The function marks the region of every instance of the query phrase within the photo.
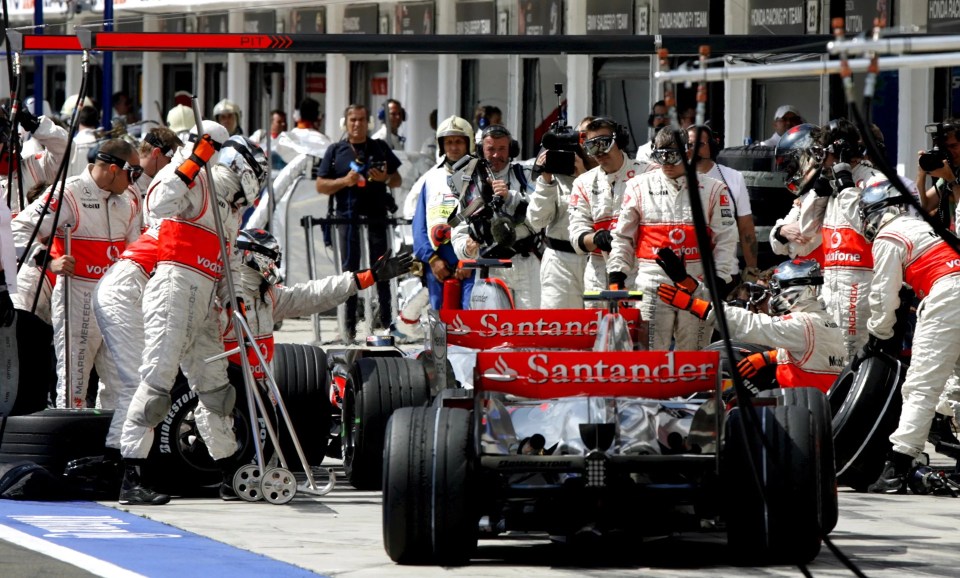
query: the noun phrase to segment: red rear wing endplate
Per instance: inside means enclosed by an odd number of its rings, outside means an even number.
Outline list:
[[[717,385],[720,352],[709,351],[679,352],[657,351],[606,352],[534,351],[530,352],[481,352],[477,354],[474,385],[478,391],[499,392],[532,399],[547,399],[572,396],[631,397],[654,399],[667,399],[715,389]]]
[[[607,313],[607,309],[570,309],[559,310],[440,310],[440,319],[447,327],[447,344],[483,350],[487,350],[499,347],[586,350],[593,347],[600,322]],[[635,335],[637,323],[640,318],[640,309],[622,308],[620,312],[627,322],[631,335]]]

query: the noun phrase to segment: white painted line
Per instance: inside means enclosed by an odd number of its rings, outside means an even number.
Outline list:
[[[104,578],[146,578],[145,576],[130,571],[110,563],[30,535],[0,524],[0,539],[70,564]]]

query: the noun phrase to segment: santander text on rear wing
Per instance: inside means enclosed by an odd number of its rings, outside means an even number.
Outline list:
[[[574,396],[619,397],[634,397],[652,399],[667,399],[716,389],[718,385],[719,367],[719,353],[712,351],[679,352],[661,351],[591,352],[549,351],[511,352],[490,351],[477,353],[474,386],[479,391],[504,393],[532,399],[546,399]]]
[[[440,319],[446,326],[446,344],[484,350],[499,348],[530,348],[587,350],[593,347],[601,320],[609,312],[605,309],[570,309],[566,310],[440,310]],[[636,330],[640,317],[639,309],[621,308],[619,312],[625,318],[632,335]]]

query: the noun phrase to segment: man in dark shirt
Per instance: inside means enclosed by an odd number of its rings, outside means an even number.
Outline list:
[[[319,193],[334,196],[336,217],[344,219],[368,219],[369,252],[371,263],[386,253],[388,246],[387,228],[383,220],[398,208],[387,187],[400,187],[402,177],[396,172],[401,163],[383,141],[368,138],[368,111],[364,105],[352,104],[345,109],[343,124],[345,138],[329,147],[319,167],[316,188]],[[360,270],[360,230],[358,225],[338,225],[337,230],[343,272]],[[380,307],[380,325],[386,329],[392,321],[390,282],[382,282],[377,284]],[[357,297],[353,296],[346,303],[347,335],[342,337],[350,341],[355,338]]]

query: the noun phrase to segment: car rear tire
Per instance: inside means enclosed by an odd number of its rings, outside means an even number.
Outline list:
[[[350,483],[358,490],[380,490],[382,485],[383,467],[384,437],[387,421],[393,412],[399,408],[423,406],[429,402],[430,388],[423,365],[415,359],[391,357],[360,358],[354,367],[352,378],[352,387],[348,387],[343,402],[342,430],[341,435],[345,475]]]
[[[418,407],[398,409],[389,420],[386,433],[385,466],[383,481],[383,533],[385,550],[392,560],[401,564],[429,564],[456,565],[468,562],[477,547],[479,518],[475,497],[475,467],[473,451],[471,412],[456,408]]]
[[[810,410],[803,407],[787,405],[773,407],[757,405],[755,409],[759,434],[744,419],[741,408],[734,408],[727,416],[722,472],[727,496],[726,520],[729,546],[735,560],[742,564],[771,563],[805,564],[814,559],[819,552],[821,544],[820,518],[818,505],[820,491],[818,465],[816,458],[817,436]],[[763,488],[757,487],[757,479]]]
[[[273,366],[274,376],[309,466],[319,466],[324,459],[329,441],[332,415],[329,398],[330,376],[328,370],[326,354],[318,347],[302,344],[276,344]],[[290,471],[302,472],[303,468],[285,421],[281,419],[279,427],[280,445]]]
[[[819,389],[811,387],[777,389],[761,393],[760,397],[774,397],[780,400],[781,405],[794,405],[810,409],[814,429],[818,432],[817,438],[819,442],[817,449],[820,472],[820,488],[821,530],[823,535],[829,534],[836,526],[838,519],[838,502],[832,420],[828,403],[825,396]]]

